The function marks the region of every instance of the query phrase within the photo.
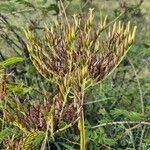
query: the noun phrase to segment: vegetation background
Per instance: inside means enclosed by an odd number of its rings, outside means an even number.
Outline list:
[[[128,150],[146,150],[150,149],[150,85],[150,12],[150,0],[75,0],[63,0],[64,7],[68,16],[78,13],[82,14],[86,13],[89,8],[93,8],[96,15],[96,19],[102,18],[107,14],[110,21],[115,18],[121,13],[124,12],[120,19],[126,22],[131,20],[131,24],[136,25],[138,28],[136,36],[136,40],[134,44],[131,48],[127,56],[114,72],[103,82],[89,89],[86,93],[84,102],[86,131],[87,149],[92,150],[106,149],[117,150],[127,149]],[[45,137],[45,133],[42,129],[44,125],[39,127],[40,112],[42,108],[39,109],[39,105],[42,105],[48,101],[53,94],[53,88],[36,70],[33,66],[28,57],[28,53],[26,47],[26,42],[25,37],[22,31],[22,27],[28,27],[32,30],[42,30],[44,23],[48,24],[58,17],[60,11],[57,4],[58,0],[0,0],[0,85],[0,149],[40,149]],[[55,136],[55,140],[51,138],[46,142],[46,149],[58,150],[62,149],[67,150],[74,150],[79,149],[79,134],[75,126]],[[28,128],[32,129],[29,134]],[[30,116],[28,116],[28,111],[30,111]],[[30,120],[31,124],[27,124]],[[21,117],[26,115],[26,118]],[[29,135],[25,138],[23,137]]]

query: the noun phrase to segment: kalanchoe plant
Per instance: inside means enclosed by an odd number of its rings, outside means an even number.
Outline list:
[[[32,32],[28,29],[24,29],[25,34],[28,40],[27,45],[31,61],[40,73],[54,85],[56,89],[56,95],[53,99],[53,103],[51,111],[51,115],[52,115],[49,126],[49,130],[52,135],[60,128],[62,122],[73,123],[78,122],[78,126],[80,133],[80,149],[83,150],[85,149],[85,138],[84,119],[83,108],[84,94],[86,89],[100,82],[110,74],[116,67],[121,61],[128,51],[134,40],[136,28],[131,29],[130,21],[126,24],[119,21],[115,21],[111,23],[107,23],[107,17],[106,17],[98,23],[94,23],[93,9],[90,9],[86,17],[82,18],[76,15],[73,16],[71,20],[66,23],[62,21],[57,21],[51,26],[45,26],[43,33],[38,33]],[[52,121],[55,124],[51,124]]]

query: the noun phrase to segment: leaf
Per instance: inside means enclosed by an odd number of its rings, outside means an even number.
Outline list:
[[[141,114],[137,112],[124,110],[125,109],[114,109],[116,110],[112,110],[111,113],[112,114],[119,117],[120,115],[121,117],[121,115],[127,119],[132,120],[140,120],[144,119],[144,116]]]
[[[60,142],[58,143],[63,146],[65,149],[66,150],[76,150],[73,148],[74,147],[67,144]]]
[[[47,8],[46,6],[46,10],[47,12],[51,11],[55,11],[56,13],[53,15],[57,15],[59,13],[59,9],[57,5],[58,4],[53,4],[49,5]]]
[[[47,3],[47,0],[43,0],[42,2],[43,4]]]
[[[114,139],[105,137],[104,139],[103,137],[103,144],[105,144],[111,146],[115,145],[116,143]]]
[[[41,144],[41,143],[43,140],[45,136],[45,133],[41,131],[41,133],[40,131],[34,139],[33,138],[33,143],[34,145],[38,145]]]
[[[6,128],[0,132],[0,142],[1,142],[9,136],[13,134],[12,133],[9,128]]]
[[[6,60],[2,62],[0,62],[0,69],[1,69],[14,64],[20,62],[21,62],[25,59],[21,57],[12,57],[10,58],[9,58]]]
[[[145,143],[150,144],[150,139],[149,138],[145,138],[144,141]]]
[[[16,2],[19,2],[17,3],[22,4],[28,7],[36,9],[35,8],[35,6],[31,3],[27,1],[23,0],[16,0]]]
[[[55,142],[54,145],[56,146],[57,150],[61,150],[61,148],[59,144]]]
[[[12,3],[11,4],[7,3],[1,3],[0,6],[0,10],[3,11],[8,11],[9,12],[17,10],[16,9],[15,5]]]
[[[32,91],[32,87],[23,87],[23,85],[19,85],[7,84],[7,87],[9,91],[15,93],[19,93],[26,94],[31,92]]]

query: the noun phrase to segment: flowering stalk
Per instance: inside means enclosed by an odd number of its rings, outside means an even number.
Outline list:
[[[93,9],[90,9],[86,17],[82,18],[77,15],[74,15],[71,20],[66,23],[57,21],[50,27],[46,25],[42,33],[34,33],[27,29],[23,29],[28,40],[27,45],[28,49],[30,58],[37,70],[56,87],[57,93],[53,100],[54,117],[52,117],[54,122],[57,122],[57,129],[61,121],[72,122],[79,117],[78,124],[79,129],[81,138],[80,141],[81,150],[85,150],[85,135],[84,122],[83,103],[85,90],[90,87],[100,82],[106,78],[118,65],[122,60],[128,51],[134,40],[135,36],[136,26],[132,29],[129,21],[126,25],[120,21],[115,21],[112,25],[107,22],[107,16],[104,20],[97,24],[94,23],[94,18]],[[50,125],[51,127],[50,132],[57,130]]]

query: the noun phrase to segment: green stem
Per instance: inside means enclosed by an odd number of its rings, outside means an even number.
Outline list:
[[[84,119],[84,114],[83,110],[82,110],[78,124],[78,126],[80,133],[80,150],[86,150],[86,146],[85,133]]]

